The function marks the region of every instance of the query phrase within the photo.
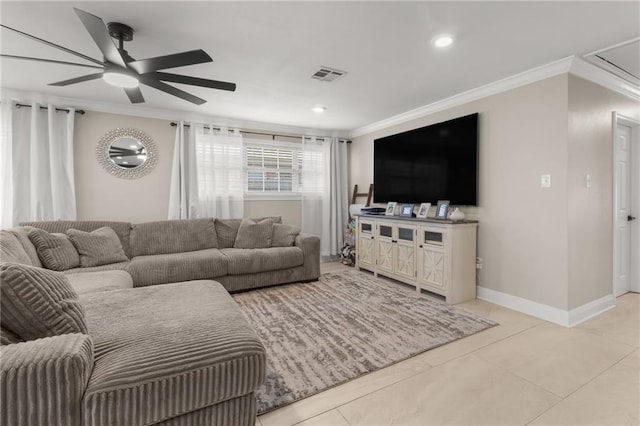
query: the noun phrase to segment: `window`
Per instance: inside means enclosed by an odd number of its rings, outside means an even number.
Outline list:
[[[245,189],[245,194],[250,195],[292,195],[300,193],[300,177],[302,156],[301,151],[301,145],[283,142],[271,143],[261,141],[244,139]]]

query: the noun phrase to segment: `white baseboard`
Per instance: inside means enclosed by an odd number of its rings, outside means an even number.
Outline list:
[[[606,311],[615,307],[615,298],[612,293],[599,299],[590,302],[569,311],[569,327],[573,327],[594,317]]]
[[[498,305],[542,319],[566,327],[573,327],[610,309],[615,306],[615,297],[611,294],[603,297],[571,310],[564,310],[505,293],[479,286],[477,288],[477,295],[478,299],[485,300]]]

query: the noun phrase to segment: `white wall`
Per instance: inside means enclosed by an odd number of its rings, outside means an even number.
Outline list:
[[[94,112],[88,111],[85,115],[76,117],[74,142],[76,190],[78,213],[78,220],[118,220],[134,222],[141,222],[168,219],[169,188],[175,132],[175,128],[170,126],[170,121],[164,120]],[[98,163],[95,156],[96,144],[107,132],[119,127],[132,127],[142,130],[152,138],[158,148],[159,160],[154,170],[142,178],[131,180],[121,179],[108,174]],[[245,217],[282,216],[284,223],[300,225],[300,201],[273,201],[245,200]]]

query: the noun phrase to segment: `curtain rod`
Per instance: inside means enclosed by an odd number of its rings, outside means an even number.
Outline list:
[[[276,137],[282,137],[298,139],[301,137],[297,136],[285,135],[271,133],[267,133],[250,131],[240,130],[240,133],[245,134],[261,135],[266,136],[271,136],[273,140]],[[220,128],[212,127],[208,126],[204,126],[205,129],[217,130],[221,130]],[[175,127],[179,124],[176,122],[172,122],[169,124],[173,127]],[[350,145],[351,141],[343,139],[338,142],[345,142]],[[190,127],[190,124],[185,124],[184,127]],[[324,138],[318,137],[319,140],[324,141]]]
[[[17,103],[16,105],[15,103],[16,108],[26,107],[31,109],[32,105],[25,104],[21,104]],[[65,112],[69,113],[70,111],[69,109],[61,108],[55,108],[56,111]],[[84,115],[86,111],[82,110],[75,110],[75,113],[82,115]],[[40,109],[48,109],[48,107],[46,106],[40,106]]]

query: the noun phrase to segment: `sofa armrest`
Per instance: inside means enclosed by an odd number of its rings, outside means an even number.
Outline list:
[[[0,412],[0,424],[16,426],[47,425],[52,426],[73,426],[81,424],[81,402],[93,368],[93,343],[89,335],[77,334],[66,334],[3,346],[0,349],[1,364],[0,369],[0,390],[2,405]]]
[[[320,239],[318,236],[301,233],[295,239],[294,245],[301,248],[303,252],[304,260],[303,266],[305,270],[304,274],[305,276],[305,280],[316,280],[320,275]]]

